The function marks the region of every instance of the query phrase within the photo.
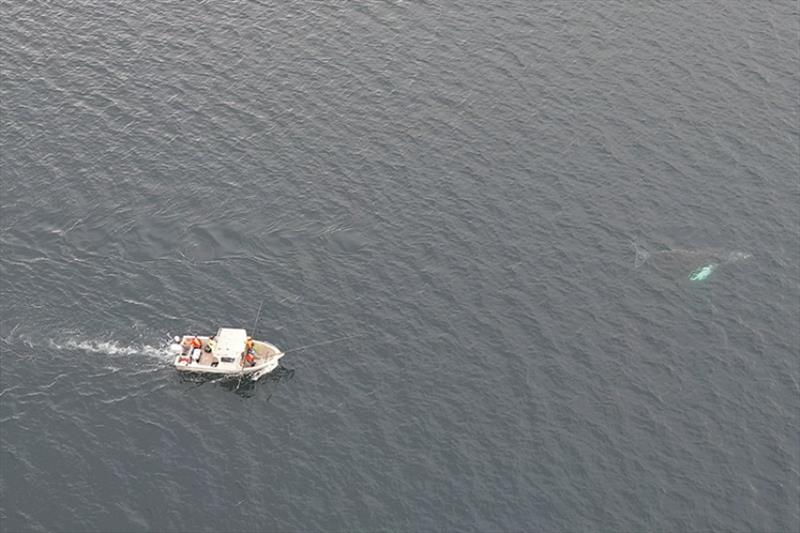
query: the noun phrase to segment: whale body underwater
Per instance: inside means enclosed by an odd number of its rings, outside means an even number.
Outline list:
[[[743,261],[753,258],[750,253],[736,250],[732,251],[711,248],[699,249],[685,249],[681,248],[662,250],[650,252],[640,246],[635,242],[631,242],[635,252],[634,267],[638,268],[648,265],[657,270],[673,275],[685,274],[688,278],[694,281],[701,281],[707,278],[721,266]]]

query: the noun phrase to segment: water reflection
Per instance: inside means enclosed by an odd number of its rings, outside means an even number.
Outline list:
[[[186,383],[192,385],[186,389],[186,393],[198,387],[212,385],[223,388],[245,398],[253,397],[256,393],[263,394],[263,391],[267,390],[267,400],[269,400],[279,384],[293,378],[295,370],[279,365],[275,370],[255,381],[248,376],[218,376],[206,374],[179,373],[178,378],[180,383]]]

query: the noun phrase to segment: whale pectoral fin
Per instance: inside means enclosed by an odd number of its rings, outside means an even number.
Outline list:
[[[693,281],[702,281],[706,279],[713,273],[717,266],[717,265],[713,263],[711,264],[705,265],[695,270],[689,275],[689,279]]]
[[[649,252],[642,248],[637,245],[636,241],[630,241],[630,243],[633,248],[635,253],[634,264],[634,268],[638,268],[644,264],[650,256]]]

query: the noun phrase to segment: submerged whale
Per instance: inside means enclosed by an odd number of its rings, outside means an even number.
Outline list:
[[[639,268],[647,264],[660,271],[673,275],[685,274],[688,278],[694,281],[701,281],[709,277],[720,266],[749,259],[753,256],[747,252],[723,250],[714,248],[696,249],[690,249],[676,248],[651,252],[646,250],[632,240],[631,244],[635,252],[634,267]]]

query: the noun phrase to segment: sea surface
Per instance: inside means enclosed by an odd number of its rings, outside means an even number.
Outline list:
[[[796,532],[800,529],[800,10],[796,1],[709,0],[668,2],[619,0],[222,2],[1,1],[0,10],[0,528],[3,532],[254,531],[733,531]],[[288,351],[279,370],[257,382],[181,379],[164,348],[173,334],[213,333],[219,326],[242,327]],[[690,281],[690,273],[709,264],[714,271],[706,280]]]

